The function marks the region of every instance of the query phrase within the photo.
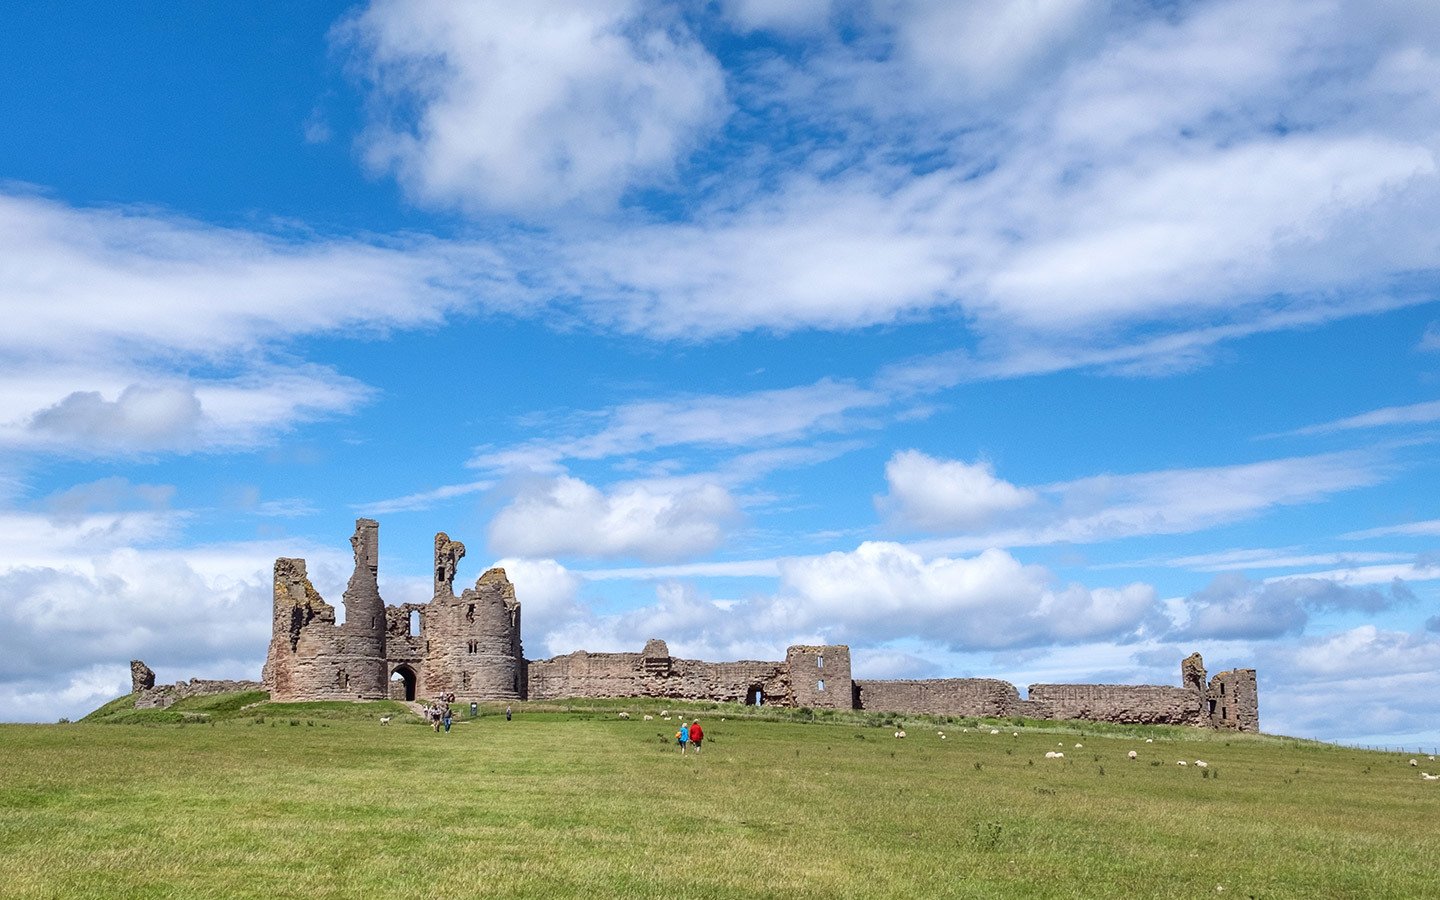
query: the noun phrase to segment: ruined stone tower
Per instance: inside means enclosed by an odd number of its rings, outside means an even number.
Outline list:
[[[846,645],[828,645],[822,646],[796,645],[787,648],[786,659],[790,680],[790,698],[793,705],[812,708],[851,709],[854,705],[849,649]]]
[[[376,578],[378,559],[378,522],[359,518],[351,541],[356,565],[344,595],[345,621],[337,625],[334,607],[325,602],[309,581],[304,559],[277,558],[274,569],[272,639],[261,679],[275,701],[330,699],[381,699],[387,695],[388,668],[385,656],[385,613]]]

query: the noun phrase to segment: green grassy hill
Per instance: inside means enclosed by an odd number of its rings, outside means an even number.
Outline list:
[[[0,837],[5,897],[363,897],[576,896],[597,897],[1407,897],[1440,896],[1440,783],[1420,779],[1440,762],[1273,737],[1221,734],[1192,729],[936,719],[645,701],[518,704],[511,723],[493,706],[437,735],[397,704],[269,704],[262,693],[191,699],[161,711],[138,710],[124,697],[72,725],[0,726]],[[661,709],[701,718],[709,736],[702,754],[679,756]]]

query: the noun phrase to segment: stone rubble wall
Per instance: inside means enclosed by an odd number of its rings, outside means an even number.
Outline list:
[[[1017,689],[1011,684],[1002,680],[977,678],[958,678],[952,679],[898,680],[856,680],[857,708],[886,712],[964,716],[1007,716],[1016,714],[1020,701]]]
[[[1177,724],[1192,725],[1207,724],[1201,719],[1201,694],[1188,688],[1146,685],[1082,684],[1038,684],[1029,686],[1028,695],[1032,710],[1045,711],[1041,718],[1060,719],[1079,719],[1128,724]]]
[[[577,698],[649,697],[745,703],[755,687],[762,691],[766,703],[780,703],[791,694],[785,664],[780,662],[746,661],[715,663],[666,657],[660,658],[638,653],[593,653],[578,651],[567,655],[528,662],[528,700]]]
[[[166,685],[157,685],[139,692],[135,702],[136,709],[165,708],[182,699],[190,697],[264,690],[264,686],[261,682],[246,680],[210,680],[193,679]]]

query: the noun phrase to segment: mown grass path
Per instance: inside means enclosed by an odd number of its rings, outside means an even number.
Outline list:
[[[680,756],[670,739],[676,722],[640,720],[649,705],[632,704],[629,722],[604,709],[461,719],[448,736],[400,719],[384,728],[368,713],[330,718],[275,706],[197,724],[0,726],[0,851],[4,897],[852,897],[1440,897],[1440,789],[1397,756],[1297,742],[1157,730],[1158,739],[1060,729],[981,730],[908,723],[904,741],[877,727],[708,718],[704,754]],[[1064,750],[1065,760],[1044,759],[1046,750]]]

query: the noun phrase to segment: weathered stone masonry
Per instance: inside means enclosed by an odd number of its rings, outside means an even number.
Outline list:
[[[352,538],[356,567],[344,596],[345,621],[337,626],[335,612],[310,585],[303,560],[280,558],[275,563],[273,635],[262,679],[274,700],[418,698],[453,692],[460,701],[620,697],[688,699],[817,708],[874,710],[895,713],[1094,720],[1127,723],[1183,724],[1244,731],[1259,730],[1257,681],[1253,668],[1222,672],[1207,681],[1203,660],[1196,653],[1181,662],[1180,686],[1051,684],[1030,685],[1025,700],[1011,683],[994,679],[854,680],[846,645],[791,646],[784,661],[705,662],[672,657],[664,641],[652,638],[639,653],[573,653],[544,660],[525,660],[520,637],[520,605],[503,569],[490,569],[457,597],[452,583],[466,547],[442,532],[435,537],[434,594],[429,603],[384,606],[377,586],[378,522],[360,518]]]

